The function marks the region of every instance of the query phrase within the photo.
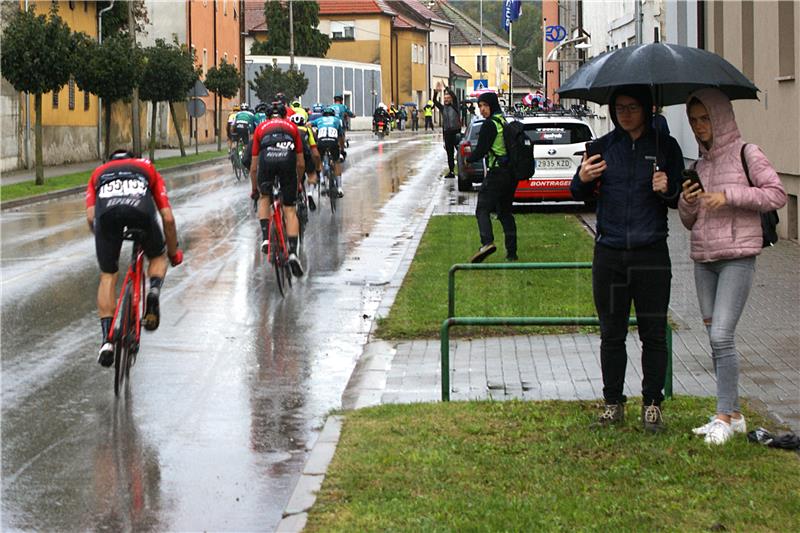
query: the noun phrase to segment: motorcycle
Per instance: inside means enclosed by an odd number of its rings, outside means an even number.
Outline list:
[[[388,126],[386,122],[382,119],[377,121],[376,128],[376,133],[379,139],[383,139],[385,135],[388,135]]]

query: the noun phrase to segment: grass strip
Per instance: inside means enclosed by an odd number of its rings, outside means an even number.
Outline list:
[[[474,217],[462,215],[433,216],[429,221],[413,261],[388,316],[379,319],[378,336],[389,339],[437,337],[442,321],[447,317],[448,271],[453,264],[467,262],[479,245],[477,225]],[[595,316],[591,286],[591,271],[584,270],[499,271],[461,271],[456,274],[456,316]],[[525,262],[582,262],[592,260],[593,240],[573,214],[516,214],[519,260]],[[542,327],[456,327],[450,335],[463,337],[528,333],[563,333],[577,330],[568,326]],[[505,262],[501,227],[495,219],[494,228],[498,251],[485,262]]]
[[[589,430],[588,425],[600,412],[592,402],[543,401],[463,402],[380,406],[346,413],[341,438],[304,532],[393,531],[397,532],[594,531],[602,532],[709,531],[800,531],[800,463],[796,454],[749,443],[741,433],[723,446],[710,447],[689,431],[704,422],[714,410],[714,398],[679,397],[664,404],[668,431],[659,435],[644,434],[639,426],[639,400],[630,402],[624,427]],[[745,408],[749,426],[766,425],[765,419]]]
[[[58,176],[51,177],[45,179],[45,185],[37,186],[33,180],[12,184],[0,186],[0,198],[5,201],[34,196],[50,192],[63,190],[87,184],[93,170],[89,170]],[[176,156],[161,159],[154,162],[159,171],[169,168],[213,159],[227,154],[227,151],[214,151],[212,152],[202,152],[198,154],[192,154],[185,157]]]

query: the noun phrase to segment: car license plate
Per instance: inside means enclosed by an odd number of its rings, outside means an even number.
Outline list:
[[[571,166],[571,160],[566,158],[553,158],[551,159],[536,159],[536,163],[537,169],[541,169],[545,170],[550,169],[569,169]]]

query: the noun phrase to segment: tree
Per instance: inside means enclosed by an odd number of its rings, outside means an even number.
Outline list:
[[[42,93],[60,90],[69,80],[75,58],[75,43],[70,29],[58,15],[55,2],[48,16],[35,14],[33,6],[27,11],[18,11],[11,17],[3,31],[0,43],[0,68],[2,75],[17,91],[34,94],[35,124],[35,184],[44,185],[42,142]]]
[[[308,86],[308,82],[303,73],[297,70],[292,70],[285,72],[275,65],[264,65],[259,71],[258,75],[249,84],[250,88],[255,91],[259,99],[263,102],[271,102],[274,97],[277,93],[282,92],[290,99],[294,99],[304,94]]]
[[[102,21],[102,40],[103,40],[119,33],[129,33],[129,4],[132,4],[132,8],[135,19],[135,29],[136,33],[143,32],[149,21],[144,0],[130,0],[125,2],[104,0],[97,3],[98,14],[103,9],[111,6],[111,9],[103,14]]]
[[[219,67],[214,66],[207,71],[205,84],[208,90],[214,93],[218,101],[217,110],[215,117],[215,123],[219,124],[217,139],[217,149],[221,151],[221,122],[222,118],[221,111],[223,98],[233,98],[237,93],[239,88],[240,78],[239,72],[234,65],[227,63],[226,59],[223,59]]]
[[[296,1],[292,3],[292,15],[294,26],[294,37],[295,55],[306,57],[324,57],[330,47],[330,38],[317,30],[319,23],[319,6],[318,2]],[[265,4],[265,16],[269,26],[269,36],[266,42],[255,41],[251,47],[251,55],[289,55],[290,51],[289,18],[289,5],[279,0],[267,0]]]
[[[180,101],[184,101],[188,92],[198,78],[198,74],[194,67],[194,57],[185,46],[180,46],[176,39],[170,46],[162,39],[157,39],[155,45],[144,49],[145,65],[141,83],[139,87],[141,99],[152,102],[151,127],[151,133],[149,151],[150,160],[154,159],[156,132],[157,102],[169,101],[170,110],[178,135],[182,155],[185,155],[182,138],[172,103]]]
[[[142,77],[144,68],[142,49],[134,45],[131,37],[123,33],[117,33],[106,39],[100,44],[84,34],[80,33],[75,35],[76,43],[76,60],[74,74],[78,87],[102,98],[105,115],[105,159],[108,159],[110,151],[110,135],[111,111],[113,102],[131,98],[134,87],[138,85]]]

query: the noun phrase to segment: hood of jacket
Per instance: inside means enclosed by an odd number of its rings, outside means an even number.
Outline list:
[[[629,85],[625,86],[621,86],[615,89],[609,101],[609,111],[610,117],[616,129],[622,130],[619,124],[615,108],[617,98],[620,96],[628,96],[633,98],[643,106],[645,117],[645,123],[648,130],[651,126],[653,117],[653,104],[652,95],[648,86],[642,85]]]
[[[490,107],[492,115],[497,114],[502,114],[502,110],[500,107],[498,98],[496,93],[492,92],[486,92],[481,94],[478,98],[478,103],[484,102]]]
[[[697,90],[687,99],[687,116],[688,114],[688,103],[693,99],[699,100],[705,107],[710,118],[713,138],[712,139],[711,148],[707,149],[698,139],[699,148],[701,156],[706,159],[715,157],[734,146],[737,152],[743,142],[735,118],[733,107],[728,97],[718,89],[712,88]]]

